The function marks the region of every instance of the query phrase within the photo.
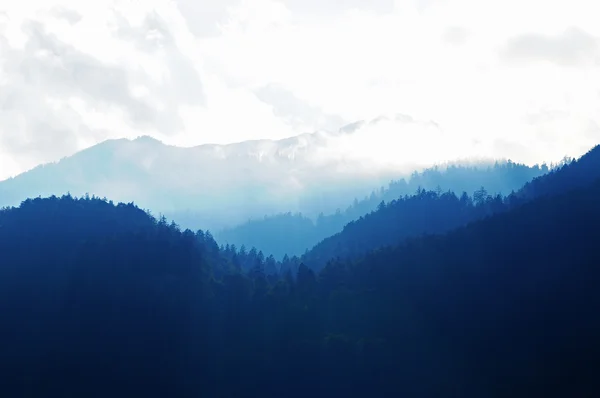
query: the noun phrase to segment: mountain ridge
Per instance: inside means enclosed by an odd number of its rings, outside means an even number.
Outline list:
[[[336,139],[353,136],[355,129],[350,125],[333,132],[320,131],[274,140],[256,140],[224,145],[206,144],[190,147],[173,146],[148,136],[126,139],[107,140],[58,161],[39,166],[15,177],[0,182],[0,206],[14,206],[29,197],[60,195],[69,192],[79,197],[87,193],[120,201],[133,201],[142,207],[173,218],[183,214],[194,215],[176,220],[182,224],[193,219],[194,227],[216,230],[237,225],[255,217],[284,212],[301,212],[315,218],[320,213],[333,213],[338,208],[345,208],[355,197],[364,197],[390,181],[406,176],[419,167],[407,161],[403,166],[382,166],[378,159],[346,154]],[[380,120],[363,123],[378,124]]]
[[[497,162],[492,166],[481,165],[469,166],[449,166],[445,168],[431,168],[418,173],[413,173],[409,178],[393,181],[386,187],[382,187],[359,201],[358,198],[341,211],[329,214],[320,214],[316,217],[309,217],[299,213],[288,212],[250,220],[238,226],[220,231],[216,231],[215,236],[221,244],[234,244],[239,247],[243,245],[257,248],[280,259],[285,255],[300,255],[309,250],[323,240],[342,231],[347,224],[355,221],[377,209],[382,202],[387,203],[401,199],[407,195],[412,195],[419,190],[438,190],[442,192],[450,191],[459,193],[466,192],[471,195],[482,186],[486,186],[491,194],[508,195],[512,191],[520,188],[532,179],[548,172],[550,167],[531,167],[509,162]]]
[[[222,252],[208,232],[183,230],[163,218],[155,219],[132,204],[115,204],[94,197],[78,199],[68,196],[26,200],[17,208],[0,210],[0,248],[6,261],[0,269],[0,304],[4,318],[0,330],[3,343],[0,363],[3,391],[26,391],[34,396],[83,396],[96,384],[95,397],[125,390],[130,395],[190,397],[204,394],[243,397],[305,397],[316,391],[327,396],[455,396],[468,397],[595,396],[599,386],[597,374],[600,346],[595,332],[600,324],[598,309],[600,304],[598,260],[600,180],[556,196],[545,195],[502,214],[496,214],[443,234],[416,237],[347,260],[333,259],[318,273],[297,262],[277,275],[266,274],[274,260],[256,252]],[[300,374],[302,382],[290,389]]]
[[[398,244],[403,240],[430,234],[443,234],[495,214],[508,212],[522,205],[540,198],[558,196],[582,188],[600,181],[600,144],[579,158],[570,162],[566,159],[560,167],[551,169],[548,173],[534,178],[518,189],[505,196],[491,194],[483,188],[471,196],[450,192],[438,192],[423,190],[414,196],[409,196],[387,203],[382,202],[377,209],[344,226],[343,230],[324,239],[309,250],[302,256],[302,260],[316,269],[321,269],[330,259],[358,257],[381,247]]]

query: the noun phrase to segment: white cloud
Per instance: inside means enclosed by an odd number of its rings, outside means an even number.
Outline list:
[[[527,34],[512,38],[508,42],[503,52],[503,56],[509,61],[526,62],[535,60],[552,62],[562,66],[572,66],[580,64],[590,63],[600,65],[600,39],[595,37],[580,29],[571,27],[559,35],[553,36],[534,34]]]
[[[432,131],[401,122],[384,122],[343,149],[359,156],[428,161],[470,156],[508,157],[531,163],[579,155],[600,140],[600,72],[598,47],[600,6],[593,0],[550,2],[538,0],[510,0],[499,2],[473,0],[390,0],[337,2],[283,0],[125,1],[98,2],[25,0],[0,6],[0,179],[41,162],[54,160],[107,138],[128,137],[148,134],[175,145],[192,145],[211,142],[222,143],[259,138],[280,138],[364,119],[369,121],[383,114],[406,114],[417,120],[434,121],[437,127]],[[403,134],[402,149],[395,152],[397,134]],[[342,150],[338,146],[323,150],[332,156]]]

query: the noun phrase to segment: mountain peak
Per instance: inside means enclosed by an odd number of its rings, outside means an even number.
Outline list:
[[[131,141],[134,142],[147,144],[156,145],[160,144],[162,146],[163,142],[155,138],[148,135],[141,135]]]

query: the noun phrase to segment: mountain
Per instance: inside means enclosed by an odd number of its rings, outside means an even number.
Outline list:
[[[396,244],[408,238],[429,234],[444,233],[494,213],[505,211],[509,208],[509,203],[501,195],[491,196],[484,191],[476,192],[480,198],[476,200],[465,193],[459,196],[451,192],[439,193],[435,191],[420,190],[417,194],[403,197],[386,204],[382,202],[378,209],[346,225],[342,231],[324,239],[303,255],[302,260],[313,269],[321,269],[332,259],[340,258],[345,259],[361,256],[372,250],[382,247]]]
[[[426,147],[445,138],[434,124],[410,120],[400,114],[391,121],[382,118],[347,126],[333,132],[320,131],[275,141],[265,140],[248,141],[227,145],[203,145],[185,148],[166,145],[149,137],[105,141],[54,163],[43,165],[10,179],[0,182],[0,206],[16,206],[24,199],[69,193],[78,197],[88,194],[124,202],[132,201],[156,214],[164,214],[186,227],[219,230],[270,214],[301,212],[314,220],[320,213],[333,214],[338,208],[344,209],[356,198],[361,198],[383,185],[433,165],[459,160],[455,152],[442,155]],[[386,153],[377,150],[386,142]],[[482,160],[489,163],[495,160]]]
[[[351,152],[343,149],[341,143],[348,146],[348,139],[358,133],[351,129],[341,129],[336,132],[319,132],[278,140],[256,140],[227,145],[204,145],[188,148],[169,146],[149,137],[143,137],[133,140],[122,139],[106,141],[54,163],[43,165],[13,178],[0,182],[0,206],[15,206],[26,198],[64,194],[68,192],[78,197],[87,193],[124,202],[133,201],[141,206],[177,219],[182,225],[215,229],[238,224],[254,217],[275,212],[298,211],[316,215],[320,212],[330,212],[398,176],[399,166],[383,167],[377,159],[354,157]],[[411,171],[416,166],[407,161],[403,168]]]
[[[547,196],[446,234],[412,239],[398,245],[371,252],[357,261],[331,262],[320,275],[320,282],[361,291],[360,307],[355,302],[337,310],[353,311],[355,317],[367,317],[364,321],[372,325],[371,333],[389,342],[397,357],[416,359],[389,391],[403,391],[409,396],[450,396],[527,397],[596,396],[600,391],[600,383],[594,372],[600,368],[600,345],[596,337],[600,326],[600,293],[597,287],[600,282],[600,252],[595,245],[600,236],[600,181],[592,185],[557,196]],[[400,352],[406,344],[412,348]]]
[[[417,195],[401,197],[388,203],[382,203],[378,209],[346,225],[342,231],[324,239],[316,245],[303,256],[303,260],[313,268],[320,269],[331,259],[336,257],[347,258],[363,254],[379,247],[396,244],[406,238],[428,234],[445,232],[492,214],[507,211],[524,203],[541,197],[560,194],[576,188],[585,187],[600,178],[600,146],[597,146],[577,160],[565,162],[545,175],[539,176],[508,196],[492,195],[483,187],[470,197],[465,193],[459,196],[451,192],[431,191],[422,190]]]
[[[546,175],[535,178],[524,186],[517,192],[518,196],[529,199],[560,194],[572,190],[588,186],[600,178],[600,145],[593,148],[578,159],[574,159],[553,170]]]
[[[3,396],[100,397],[114,395],[153,397],[233,396],[238,397],[374,396],[447,397],[585,397],[598,395],[600,304],[600,254],[596,243],[600,237],[600,182],[557,196],[546,196],[444,234],[416,238],[348,260],[333,260],[319,274],[299,263],[295,274],[264,275],[265,260],[254,251],[253,256],[219,250],[209,233],[182,231],[162,218],[157,220],[130,203],[115,204],[98,198],[51,197],[25,200],[18,208],[0,210],[0,341],[0,391]],[[255,262],[248,273],[240,273],[239,262]]]
[[[176,342],[186,337],[186,312],[195,309],[190,299],[202,297],[213,265],[219,261],[218,250],[209,256],[214,245],[201,234],[180,231],[162,221],[157,221],[132,204],[115,204],[95,198],[81,199],[64,196],[24,201],[20,207],[0,211],[0,311],[4,320],[0,326],[0,338],[3,342],[0,352],[0,390],[3,396],[56,396],[71,397],[79,395],[98,397],[115,391],[128,396],[141,396],[139,391],[177,393],[176,389],[164,390],[164,381],[174,376],[174,369],[167,366],[156,372],[159,361],[181,346]],[[189,295],[189,285],[200,290],[193,296]],[[121,379],[128,370],[129,381]]]
[[[312,218],[302,214],[289,212],[251,220],[241,225],[216,232],[215,237],[219,243],[241,246],[255,247],[281,260],[285,254],[300,255],[324,239],[341,231],[345,225],[377,209],[381,202],[390,203],[423,189],[441,192],[449,190],[455,192],[467,192],[471,194],[483,186],[491,193],[507,195],[533,179],[547,173],[550,169],[545,165],[532,167],[507,161],[493,164],[456,165],[436,166],[420,172],[413,172],[408,178],[393,181],[386,187],[373,192],[362,200],[355,199],[353,203],[343,211],[327,215],[321,214]]]

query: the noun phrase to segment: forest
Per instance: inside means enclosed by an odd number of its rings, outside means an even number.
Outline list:
[[[581,158],[549,169],[506,194],[478,184],[473,193],[424,187],[386,197],[305,253],[278,258],[255,247],[220,243],[210,231],[183,229],[163,216],[156,217],[132,203],[118,203],[94,196],[75,197],[70,195],[32,198],[0,211],[0,342],[0,389],[6,397],[310,397],[591,397],[600,395],[600,290],[600,252],[596,246],[600,236],[600,150],[598,146]]]
[[[450,164],[443,167],[437,166],[413,173],[409,177],[391,181],[387,187],[382,187],[360,200],[356,199],[344,210],[338,209],[335,213],[314,215],[288,212],[251,220],[235,227],[217,231],[216,238],[221,242],[237,245],[253,246],[280,259],[286,256],[300,255],[324,239],[338,233],[348,224],[377,209],[381,202],[389,203],[422,190],[433,191],[439,193],[448,191],[460,193],[465,192],[472,194],[483,186],[492,195],[508,195],[533,179],[570,163],[569,158],[556,165],[528,166],[510,161],[487,164],[462,165]]]

